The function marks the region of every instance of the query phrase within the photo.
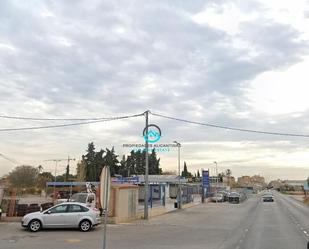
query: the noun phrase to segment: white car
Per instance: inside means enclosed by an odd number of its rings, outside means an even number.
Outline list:
[[[85,232],[89,231],[92,227],[97,225],[101,223],[100,212],[96,209],[90,208],[86,206],[86,204],[74,202],[66,202],[54,206],[42,212],[36,212],[25,215],[22,219],[21,226],[28,228],[31,232],[36,232],[43,228],[78,228],[82,231]]]

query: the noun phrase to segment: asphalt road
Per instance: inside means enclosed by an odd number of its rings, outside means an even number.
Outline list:
[[[269,249],[306,249],[307,240],[309,240],[309,207],[287,196],[275,194],[276,199],[274,203],[262,203],[259,196],[255,196],[240,204],[217,203],[209,203],[155,218],[148,222],[140,221],[130,224],[108,225],[108,234],[107,249],[185,249]],[[88,233],[82,233],[77,230],[44,230],[37,233],[30,233],[21,228],[18,223],[0,223],[0,249],[59,249],[102,248],[102,228],[99,227]]]

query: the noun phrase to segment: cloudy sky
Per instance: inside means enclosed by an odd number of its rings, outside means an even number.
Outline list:
[[[70,118],[109,117],[142,113],[146,110],[183,119],[248,129],[301,134],[309,134],[308,70],[309,66],[309,1],[271,0],[266,1],[242,0],[175,1],[170,0],[138,1],[83,1],[79,0],[55,1],[42,0],[22,1],[7,0],[0,3],[0,115],[46,118]],[[162,128],[161,142],[168,143],[176,140],[182,143],[182,158],[193,172],[201,168],[208,168],[212,171],[216,160],[220,171],[229,168],[237,176],[248,174],[262,174],[268,179],[279,178],[302,179],[309,175],[309,138],[262,135],[224,130],[188,124],[151,116],[149,120]],[[121,144],[143,142],[142,131],[145,120],[143,116],[132,119],[63,128],[30,131],[0,132],[0,153],[9,157],[21,164],[43,165],[46,170],[52,170],[54,164],[43,160],[70,157],[80,159],[90,141],[94,142],[97,149],[115,146],[118,155],[129,153]],[[35,121],[0,118],[0,129],[60,124],[65,121]],[[175,150],[160,154],[163,170],[177,170],[177,155]],[[7,173],[15,166],[8,161],[0,157],[0,175]],[[60,162],[59,172],[63,174],[65,162]]]

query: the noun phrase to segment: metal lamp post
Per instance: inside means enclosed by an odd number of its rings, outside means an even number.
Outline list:
[[[217,163],[215,160],[214,163],[216,165],[215,169],[216,173],[215,172],[216,176],[216,204],[218,202],[217,198],[219,197],[217,197],[218,191],[218,176]]]
[[[178,202],[177,205],[178,209],[181,209],[182,207],[182,202],[181,185],[181,181],[180,164],[180,150],[181,144],[179,142],[175,141],[173,142],[177,145],[178,149],[178,178],[179,176],[178,183],[178,191],[177,198]]]

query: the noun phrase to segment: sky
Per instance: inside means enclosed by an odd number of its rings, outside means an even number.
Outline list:
[[[309,1],[243,0],[174,1],[170,0],[131,1],[33,0],[25,1],[5,0],[0,2],[0,115],[45,118],[79,118],[112,117],[142,113],[146,111],[193,121],[262,131],[302,134],[309,134],[308,70],[309,66]],[[186,161],[189,171],[194,172],[202,168],[214,171],[215,160],[220,171],[231,169],[234,176],[261,174],[269,179],[305,179],[309,174],[309,138],[301,137],[275,136],[225,130],[174,121],[150,115],[149,122],[160,126],[162,132],[161,143],[170,143],[176,140],[181,143],[181,162]],[[114,147],[118,155],[128,154],[129,150],[121,145],[128,143],[142,143],[145,118],[141,117],[78,126],[28,131],[0,131],[0,153],[15,160],[16,164],[0,157],[0,176],[9,173],[17,164],[43,165],[45,171],[53,171],[55,163],[47,160],[71,157],[80,160],[90,142],[94,142],[97,150]],[[68,121],[37,121],[0,118],[0,129],[62,124]],[[177,151],[173,149],[169,152],[158,153],[163,170],[177,170]],[[58,173],[64,173],[66,164],[63,160],[58,166]],[[76,162],[71,162],[74,171]]]

